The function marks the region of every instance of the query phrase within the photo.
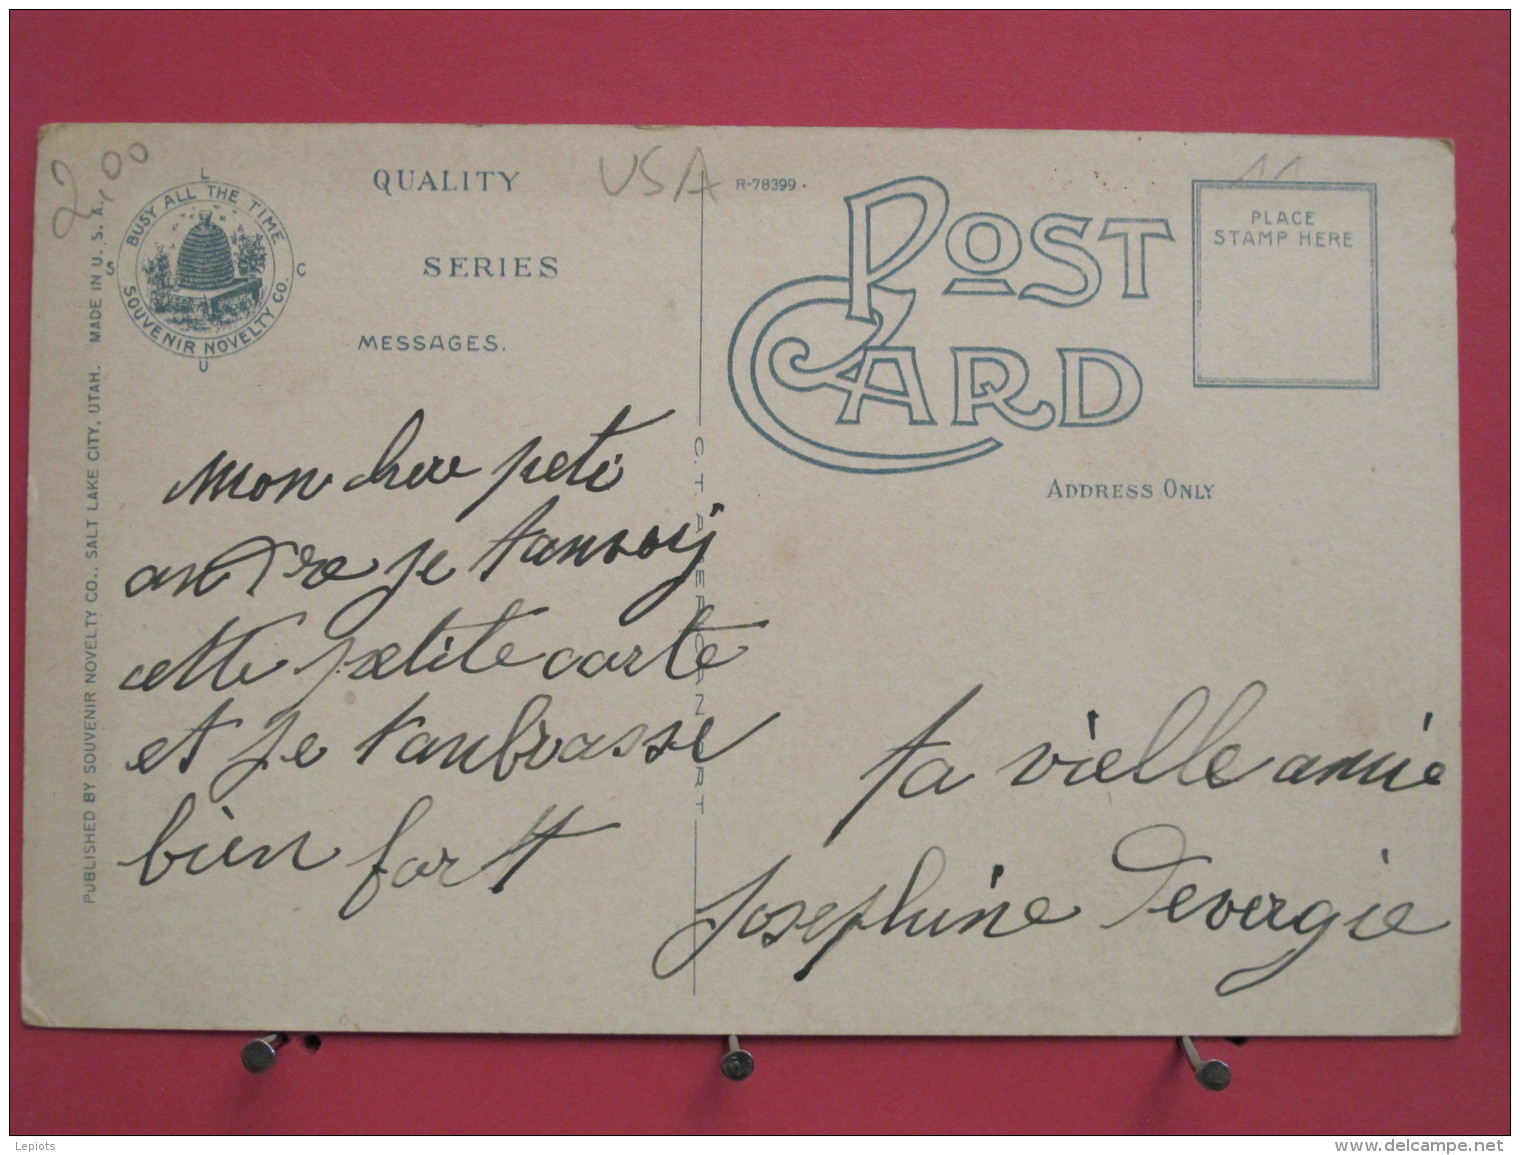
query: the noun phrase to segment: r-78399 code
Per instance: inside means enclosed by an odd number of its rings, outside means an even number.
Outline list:
[[[734,183],[736,191],[784,192],[793,191],[799,186],[796,178],[737,178]]]

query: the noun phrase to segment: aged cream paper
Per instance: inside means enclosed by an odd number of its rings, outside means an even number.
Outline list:
[[[1441,141],[1105,134],[719,129],[107,125],[50,128],[39,149],[33,344],[23,1004],[27,1022],[57,1026],[503,1032],[1435,1034],[1456,1031],[1459,1007],[1459,573],[1452,154]]]

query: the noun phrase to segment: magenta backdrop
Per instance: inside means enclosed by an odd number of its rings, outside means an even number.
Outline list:
[[[106,1132],[746,1132],[1489,1133],[1510,1131],[1509,870],[1509,14],[790,14],[786,13],[516,14],[24,13],[11,14],[11,630],[11,1129],[16,1136]],[[720,1039],[328,1035],[317,1054],[290,1047],[272,1072],[254,1079],[237,1064],[242,1035],[48,1030],[24,1027],[18,1015],[25,527],[32,212],[38,127],[64,121],[460,122],[978,127],[1416,136],[1454,139],[1457,165],[1463,514],[1464,720],[1463,1035],[1452,1039],[1206,1041],[1235,1067],[1235,1085],[1220,1095],[1196,1087],[1171,1039],[749,1039],[758,1073],[743,1085],[719,1077]]]

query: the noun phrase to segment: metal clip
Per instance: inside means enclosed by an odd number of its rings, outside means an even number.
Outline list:
[[[740,1048],[738,1035],[729,1035],[728,1040],[728,1051],[722,1059],[720,1069],[725,1077],[733,1081],[743,1081],[753,1073],[755,1064],[753,1054]]]
[[[249,1073],[258,1074],[270,1069],[276,1061],[278,1049],[288,1043],[288,1036],[282,1032],[276,1032],[248,1042],[242,1049],[241,1054],[242,1064]]]
[[[1223,1091],[1231,1084],[1231,1070],[1227,1064],[1218,1060],[1202,1060],[1191,1038],[1186,1035],[1178,1038],[1178,1043],[1191,1065],[1197,1082],[1203,1087],[1212,1091]]]

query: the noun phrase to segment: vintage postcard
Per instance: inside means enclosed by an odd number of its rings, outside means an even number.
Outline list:
[[[1445,1034],[1459,1029],[1460,685],[1458,444],[1452,151],[1436,140],[746,128],[66,125],[45,131],[38,164],[31,407],[23,949],[25,1021],[46,1026],[479,1032],[957,1034]]]

